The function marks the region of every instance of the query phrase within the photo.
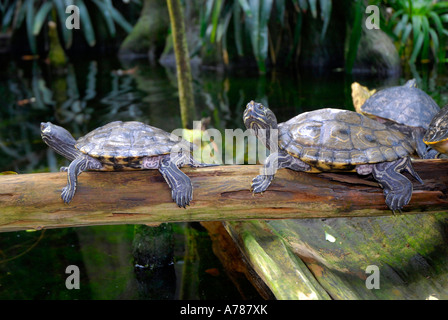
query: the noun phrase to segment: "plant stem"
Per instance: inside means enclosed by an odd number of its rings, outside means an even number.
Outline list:
[[[186,43],[185,29],[182,6],[181,5],[180,0],[167,0],[171,26],[173,42],[176,60],[177,77],[179,94],[179,99],[182,123],[183,128],[192,128],[192,124],[195,117],[194,100],[191,71],[187,42]]]

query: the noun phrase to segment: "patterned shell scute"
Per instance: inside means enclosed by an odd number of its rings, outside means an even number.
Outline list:
[[[413,127],[420,127],[427,129],[432,119],[441,109],[430,96],[420,89],[415,87],[411,87],[404,85],[380,90],[367,99],[361,107],[363,114],[377,116],[401,124]]]
[[[75,147],[82,152],[96,158],[104,157],[107,158],[127,158],[129,157],[136,158],[148,156],[156,156],[170,153],[171,149],[178,143],[177,139],[169,133],[161,129],[139,122],[134,121],[126,122],[116,121],[105,125],[94,130],[77,140]]]
[[[376,163],[395,160],[413,153],[413,147],[401,132],[389,129],[383,124],[360,114],[351,111],[327,108],[301,114],[279,125],[279,147],[290,154],[315,167],[324,170],[334,169],[339,170],[351,169],[355,166],[361,164]]]

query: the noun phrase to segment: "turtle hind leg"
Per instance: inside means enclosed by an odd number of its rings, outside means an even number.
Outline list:
[[[408,204],[411,198],[413,189],[412,182],[400,173],[404,171],[409,172],[412,176],[420,182],[424,183],[413,168],[409,157],[405,157],[394,161],[375,164],[372,171],[374,177],[383,189],[383,192],[385,196],[387,205],[394,213],[396,210],[400,211],[404,206]]]
[[[193,189],[190,178],[180,170],[176,163],[170,160],[165,158],[160,161],[159,171],[162,175],[171,189],[172,191],[172,198],[180,208],[181,207],[185,208],[189,204],[192,199]]]
[[[74,196],[76,191],[77,183],[77,178],[79,174],[86,170],[91,169],[101,169],[102,165],[99,161],[93,158],[86,155],[81,155],[73,160],[67,168],[67,185],[63,189],[61,195],[62,200],[66,203],[70,203]]]

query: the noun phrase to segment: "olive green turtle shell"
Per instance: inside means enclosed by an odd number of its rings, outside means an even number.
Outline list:
[[[379,117],[385,119],[404,125],[412,127],[419,127],[427,129],[432,119],[441,109],[437,104],[430,96],[420,89],[415,86],[415,81],[411,80],[404,85],[388,88],[378,91],[368,98],[361,107],[361,111],[364,115]]]
[[[132,121],[129,122],[115,121],[98,128],[78,139],[75,146],[81,152],[97,159],[106,164],[120,164],[124,166],[131,166],[141,162],[143,157],[147,157],[164,155],[170,153],[173,147],[178,144],[180,140],[175,136],[163,130],[140,122]],[[188,148],[192,145],[183,140]]]
[[[388,129],[384,124],[352,111],[326,108],[300,114],[286,122],[279,124],[278,128],[279,142],[279,147],[291,155],[309,164],[314,168],[323,171],[353,170],[358,165],[392,161],[407,156],[413,152],[413,147],[408,139],[401,133],[395,130]]]

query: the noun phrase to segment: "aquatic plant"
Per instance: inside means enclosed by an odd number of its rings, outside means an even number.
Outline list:
[[[1,28],[2,33],[8,32],[13,32],[18,29],[25,23],[29,46],[33,54],[37,54],[36,39],[41,32],[45,23],[52,20],[64,27],[69,14],[65,12],[68,5],[76,5],[79,9],[79,18],[83,35],[90,47],[96,45],[96,37],[91,18],[92,15],[100,15],[111,37],[115,37],[116,33],[116,28],[115,24],[117,24],[127,32],[132,31],[132,26],[113,5],[111,0],[93,0],[88,2],[95,6],[88,6],[85,0],[62,1],[60,0],[4,0],[0,6]],[[64,43],[64,47],[68,49],[72,46],[73,38],[73,30],[65,27],[56,28],[61,34]],[[94,11],[91,8],[96,7]]]
[[[400,50],[400,55],[404,54],[407,45],[411,45],[412,51],[409,60],[412,63],[416,62],[419,57],[424,63],[430,59],[429,51],[431,48],[434,59],[444,63],[446,51],[445,44],[445,38],[448,34],[448,30],[444,27],[444,23],[448,22],[448,2],[444,1],[439,2],[431,0],[393,0],[391,1],[384,1],[384,4],[391,7],[394,12],[386,22],[386,29],[389,29],[389,33],[399,42]]]
[[[292,5],[295,20],[291,46],[287,59],[289,62],[299,43],[302,24],[302,15],[309,11],[314,18],[318,18],[318,10],[322,25],[321,38],[325,36],[331,16],[332,0],[295,0],[291,1],[281,0],[209,0],[200,10],[200,35],[203,45],[208,42],[212,44],[219,43],[222,49],[224,63],[228,63],[227,39],[230,21],[233,21],[233,36],[238,56],[244,56],[244,37],[246,33],[250,40],[252,53],[256,60],[260,73],[266,73],[266,60],[269,55],[272,61],[277,61],[279,51],[273,43],[280,43],[272,40],[276,33],[270,25],[271,21],[277,21],[284,30],[290,28],[287,24],[288,12],[287,8]]]

